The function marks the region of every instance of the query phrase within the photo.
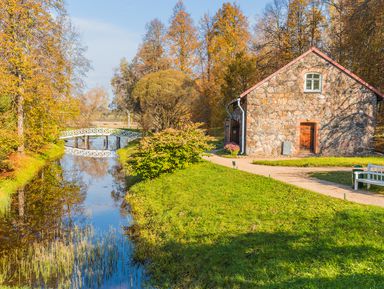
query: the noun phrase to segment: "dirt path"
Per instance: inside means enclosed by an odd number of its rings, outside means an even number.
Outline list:
[[[251,173],[273,178],[277,180],[325,195],[358,203],[377,206],[384,207],[384,195],[377,194],[369,192],[363,190],[355,191],[349,186],[341,185],[309,177],[308,174],[312,172],[343,171],[351,171],[351,168],[329,167],[318,167],[314,168],[304,167],[285,167],[269,166],[255,165],[251,164],[252,159],[248,158],[230,159],[214,155],[209,157],[205,157],[205,159],[211,162],[228,167],[233,167],[233,161],[235,161],[237,169]]]

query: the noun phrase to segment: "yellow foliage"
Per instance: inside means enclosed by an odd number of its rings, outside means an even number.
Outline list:
[[[66,31],[60,18],[64,13],[61,0],[0,0],[0,18],[2,22],[0,29],[0,88],[3,95],[11,100],[14,106],[7,111],[16,117],[8,121],[14,123],[13,129],[17,131],[22,145],[26,145],[28,149],[37,150],[46,143],[56,141],[61,126],[65,124],[65,120],[71,117],[71,113],[74,109],[71,94],[71,79],[73,70],[72,63],[64,48],[65,35]]]

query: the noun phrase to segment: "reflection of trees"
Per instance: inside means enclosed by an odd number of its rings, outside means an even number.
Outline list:
[[[32,245],[39,244],[47,244],[61,237],[67,233],[68,229],[63,226],[63,221],[85,200],[85,195],[75,183],[63,181],[63,176],[61,167],[56,162],[44,168],[36,178],[14,196],[9,210],[6,214],[0,218],[0,263],[6,264],[9,271],[5,270],[0,273],[0,284],[2,278],[5,284],[18,285],[20,276],[24,276],[22,270],[26,269],[19,265],[21,261],[25,259],[28,251]],[[28,284],[33,280],[23,280]]]
[[[74,157],[74,165],[78,170],[86,173],[95,178],[101,178],[105,176],[108,170],[109,165],[108,160],[109,159],[99,158],[92,158],[78,157]]]
[[[126,216],[130,213],[129,212],[127,204],[125,200],[126,190],[126,182],[125,175],[122,169],[121,165],[116,163],[116,164],[111,167],[109,173],[113,176],[114,180],[114,189],[111,193],[111,197],[114,201],[116,207],[119,206],[121,215]]]

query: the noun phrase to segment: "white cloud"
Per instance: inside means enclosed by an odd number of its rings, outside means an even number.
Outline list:
[[[88,48],[86,55],[89,60],[91,60],[93,70],[89,72],[86,82],[88,88],[96,86],[103,86],[111,93],[110,83],[113,73],[113,69],[118,66],[119,62],[122,57],[132,58],[135,54],[136,50],[141,38],[140,35],[135,34],[123,28],[110,23],[97,20],[72,17],[72,20],[82,37],[83,42]]]

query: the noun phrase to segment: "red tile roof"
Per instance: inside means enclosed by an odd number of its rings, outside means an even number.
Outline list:
[[[244,92],[240,95],[241,98],[247,95],[255,89],[264,83],[283,70],[290,66],[294,64],[312,52],[324,59],[342,71],[361,84],[372,91],[377,95],[383,99],[384,99],[384,94],[382,93],[377,89],[370,85],[359,77],[338,63],[326,55],[318,49],[316,47],[312,47],[306,52],[289,63],[269,76],[252,87]]]

